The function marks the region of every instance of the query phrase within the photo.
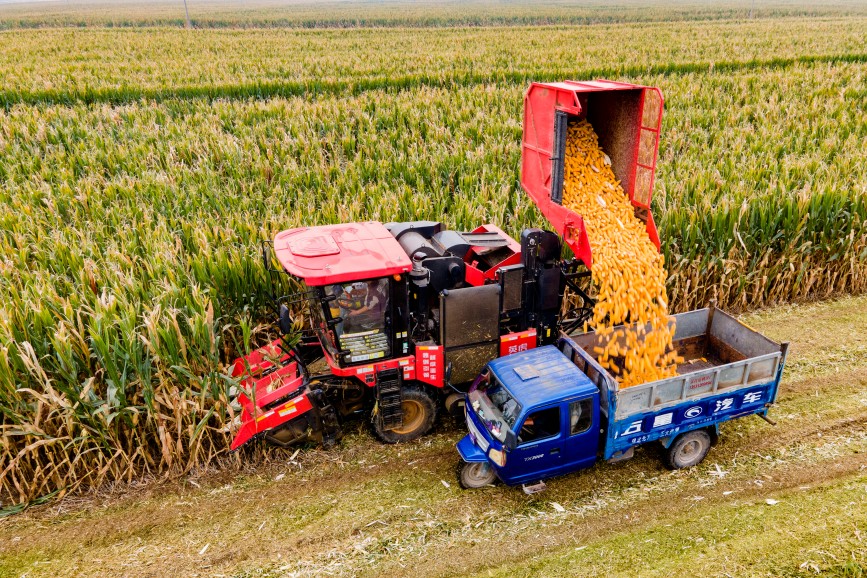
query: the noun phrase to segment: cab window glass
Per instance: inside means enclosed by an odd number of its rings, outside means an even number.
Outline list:
[[[592,398],[577,401],[570,403],[570,435],[582,433],[588,430],[592,424]]]
[[[556,435],[560,433],[560,407],[553,407],[534,412],[527,416],[518,433],[518,439],[519,443],[524,444]]]
[[[388,278],[360,281],[330,285],[325,288],[326,295],[336,297],[329,304],[331,317],[342,319],[333,328],[340,341],[342,348],[350,351],[350,362],[359,362],[382,358],[390,355],[390,344],[386,332],[386,316],[389,305],[389,293]]]
[[[312,325],[318,336],[320,341],[331,355],[337,357],[338,350],[328,329],[325,316],[324,316],[319,299],[311,299],[309,302],[309,310],[312,320]]]

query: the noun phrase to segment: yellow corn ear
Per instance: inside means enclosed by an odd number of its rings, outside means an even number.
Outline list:
[[[674,324],[667,311],[664,260],[648,237],[644,223],[636,217],[631,203],[613,172],[610,159],[599,146],[598,137],[589,122],[581,120],[570,124],[567,135],[563,205],[583,216],[593,256],[592,278],[597,288],[597,299],[592,322],[600,339],[600,346],[594,349],[602,366],[611,371],[618,380],[621,387],[627,387],[676,375],[676,363],[683,360],[672,349]],[[634,323],[636,327],[614,334],[613,327],[627,322]]]

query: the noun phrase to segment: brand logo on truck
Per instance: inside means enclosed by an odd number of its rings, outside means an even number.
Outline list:
[[[538,459],[542,457],[543,457],[544,454],[539,454],[537,455],[536,455],[524,458],[525,461],[530,461]]]
[[[630,425],[623,431],[618,436],[625,436],[634,434],[642,431],[642,420],[638,420],[630,423]]]
[[[701,415],[703,410],[701,406],[694,406],[684,411],[684,416],[687,418],[693,418]]]

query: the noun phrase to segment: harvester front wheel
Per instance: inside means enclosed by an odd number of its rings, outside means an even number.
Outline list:
[[[382,427],[382,419],[376,415],[373,420],[373,428],[376,435],[382,442],[390,444],[408,442],[416,439],[427,433],[433,426],[436,415],[436,403],[429,393],[420,387],[410,386],[403,389],[402,396],[403,426],[393,429],[387,430]]]

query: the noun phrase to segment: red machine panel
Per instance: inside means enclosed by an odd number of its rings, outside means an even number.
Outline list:
[[[262,412],[258,407],[254,409],[247,398],[240,400],[245,404],[243,422],[232,443],[231,450],[237,449],[257,434],[276,427],[290,421],[312,409],[312,404],[305,393],[281,404],[277,407],[266,412]]]
[[[501,336],[500,341],[500,357],[535,348],[537,341],[537,333],[535,329],[530,329],[525,331],[513,333]]]
[[[331,373],[338,376],[345,377],[355,377],[371,387],[376,385],[376,377],[379,372],[390,369],[401,368],[404,379],[415,379],[416,364],[412,356],[397,358],[361,366],[356,365],[342,368],[337,365],[329,354],[325,351],[325,357],[328,362]]]
[[[592,257],[582,217],[561,205],[565,148],[565,133],[570,120],[587,119],[596,131],[601,146],[611,159],[612,169],[641,218],[646,220],[647,233],[652,242],[659,248],[658,234],[650,210],[662,115],[663,99],[659,88],[602,80],[583,82],[532,83],[525,96],[521,182],[523,187],[574,253],[589,268],[592,264]]]
[[[507,241],[508,245],[505,249],[501,248],[493,252],[483,247],[472,247],[464,258],[466,265],[466,280],[470,285],[479,286],[496,280],[498,270],[502,267],[521,263],[521,245],[497,226],[490,224],[485,224],[474,229],[471,233],[497,233]],[[490,263],[492,256],[495,258]]]
[[[443,386],[444,374],[444,352],[442,346],[416,346],[416,380],[439,387]]]

